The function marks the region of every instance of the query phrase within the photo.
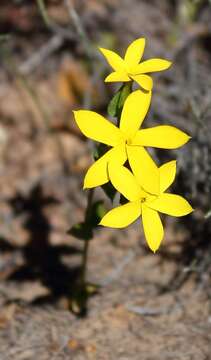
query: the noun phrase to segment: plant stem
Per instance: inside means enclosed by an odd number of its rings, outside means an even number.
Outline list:
[[[51,21],[48,15],[44,1],[45,0],[37,0],[37,3],[41,14],[44,21],[47,26],[50,26],[51,25]]]
[[[82,256],[82,260],[81,275],[81,284],[83,287],[86,283],[86,274],[87,270],[88,254],[90,238],[88,236],[85,240],[84,238],[84,244]],[[94,192],[94,189],[90,189],[88,194],[87,205],[85,215],[85,224],[88,224],[89,222],[90,217],[91,213],[92,204]]]
[[[90,241],[86,239],[84,242],[84,246],[82,256],[82,260],[81,277],[81,285],[84,287],[86,284],[86,274],[87,270],[88,256],[89,242]]]

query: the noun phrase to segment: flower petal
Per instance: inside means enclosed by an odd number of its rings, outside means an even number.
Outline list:
[[[116,53],[110,50],[102,48],[99,48],[99,49],[102,53],[110,65],[115,71],[120,72],[125,70],[125,63],[123,59]]]
[[[131,80],[127,74],[123,72],[112,72],[111,74],[106,77],[105,82],[126,82],[131,81]]]
[[[77,111],[74,111],[75,120],[82,133],[87,137],[93,140],[112,146],[114,146],[120,143],[122,139],[122,135],[120,130],[113,124],[100,115],[95,112],[86,110],[81,110]]]
[[[137,39],[130,44],[126,52],[125,57],[125,61],[128,66],[132,68],[133,67],[139,64],[140,61],[143,55],[145,47],[145,40],[144,38],[140,38],[138,39]]]
[[[99,225],[101,225],[116,228],[122,228],[127,226],[134,222],[141,214],[141,205],[140,201],[136,201],[138,202],[130,202],[126,204],[113,209],[106,214],[102,219]]]
[[[134,75],[130,77],[139,84],[143,89],[147,91],[151,91],[153,86],[153,81],[151,77],[147,75],[142,74],[140,75]]]
[[[187,134],[180,130],[175,127],[166,125],[162,125],[160,126],[156,126],[151,128],[143,129],[137,132],[132,142],[133,145],[139,145],[144,146],[161,148],[168,149],[175,149],[182,146],[183,145],[188,142],[190,138]]]
[[[171,161],[162,165],[159,169],[160,177],[160,193],[162,193],[167,189],[168,189],[173,182],[175,178],[176,174],[176,161],[174,160],[172,161]]]
[[[142,205],[142,218],[144,231],[149,248],[154,252],[156,252],[160,245],[163,238],[164,234],[163,226],[159,215],[158,212],[149,208],[145,205]]]
[[[138,182],[143,188],[146,191],[152,194],[159,194],[160,189],[159,180],[159,170],[157,166],[149,154],[143,147],[137,146],[127,146],[127,153],[130,166]]]
[[[120,166],[116,161],[113,161],[109,162],[108,167],[109,178],[111,182],[115,189],[119,191],[122,195],[130,201],[135,201],[141,198],[142,191],[140,186],[136,180],[134,176],[126,167],[122,166]]]
[[[172,63],[169,61],[162,59],[157,58],[153,58],[145,61],[139,64],[136,68],[136,72],[137,74],[148,73],[154,72],[161,71],[168,69],[171,65]]]
[[[147,205],[151,208],[158,211],[169,215],[178,217],[187,215],[193,211],[193,209],[187,201],[181,196],[173,194],[166,193],[162,193],[156,200]]]
[[[127,158],[125,147],[124,145],[120,145],[113,148],[107,152],[90,167],[87,172],[84,181],[84,189],[96,187],[104,184],[108,182],[109,181],[108,174],[108,163],[111,159],[116,161],[120,165],[124,164]]]
[[[128,138],[132,138],[139,128],[145,117],[149,109],[149,108],[151,101],[151,92],[145,93],[139,90],[137,90],[130,94],[127,98],[124,105],[121,117],[120,125],[120,129],[124,132],[127,137]]]

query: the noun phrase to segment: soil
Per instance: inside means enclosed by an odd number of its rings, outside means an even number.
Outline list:
[[[149,124],[168,122],[190,132],[194,139],[185,149],[171,154],[178,159],[181,177],[175,188],[181,190],[193,203],[196,211],[189,223],[165,219],[165,239],[159,252],[154,255],[147,249],[140,224],[136,223],[125,230],[97,229],[90,244],[88,264],[88,282],[98,290],[89,297],[86,316],[78,316],[70,311],[70,306],[75,309],[74,297],[80,270],[82,242],[66,233],[72,225],[83,220],[87,195],[82,189],[83,177],[91,161],[92,144],[81,135],[72,118],[72,109],[86,106],[105,114],[107,103],[117,87],[103,84],[103,78],[108,72],[107,66],[99,55],[91,54],[91,67],[86,47],[74,27],[73,20],[68,14],[62,1],[47,1],[47,10],[53,22],[48,30],[34,1],[2,2],[0,14],[0,32],[10,36],[0,42],[1,67],[0,72],[0,151],[1,161],[0,170],[1,200],[0,258],[0,360],[84,360],[88,359],[105,360],[211,360],[210,246],[207,245],[209,237],[202,230],[207,223],[204,217],[210,199],[211,189],[206,180],[209,172],[208,158],[210,142],[210,84],[211,49],[209,44],[211,33],[211,9],[209,3],[202,0],[193,17],[186,11],[185,2],[122,0],[103,0],[75,1],[75,7],[93,48],[100,46],[116,48],[121,53],[133,39],[142,36],[147,38],[146,57],[164,57],[172,59],[174,63],[172,70],[155,77],[154,99],[149,118]],[[101,188],[95,192],[95,198],[104,200],[107,208],[112,207]],[[57,45],[46,57],[42,49],[48,49],[53,37]],[[193,224],[201,224],[197,233]],[[202,114],[205,128],[201,124]]]

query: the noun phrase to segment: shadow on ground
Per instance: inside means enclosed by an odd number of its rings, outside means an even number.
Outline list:
[[[5,252],[14,252],[21,251],[24,259],[24,264],[16,269],[7,279],[7,281],[13,281],[17,282],[32,281],[38,280],[48,289],[50,294],[46,296],[36,298],[33,302],[34,305],[57,302],[59,298],[64,297],[70,298],[74,296],[77,288],[81,269],[79,265],[71,266],[67,266],[62,262],[61,257],[65,255],[70,256],[70,264],[73,256],[80,255],[80,249],[73,246],[60,245],[58,246],[52,246],[49,241],[50,234],[52,229],[48,219],[44,212],[46,206],[57,204],[59,202],[54,198],[45,196],[40,185],[36,185],[27,197],[19,194],[8,201],[16,216],[26,214],[26,219],[23,226],[29,233],[29,240],[26,246],[21,247],[11,246],[5,239],[0,239],[0,251]]]

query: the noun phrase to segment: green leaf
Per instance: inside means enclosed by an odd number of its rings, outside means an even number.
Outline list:
[[[97,160],[105,154],[110,148],[106,145],[100,143],[96,146],[95,146],[94,150],[93,155],[95,161]]]
[[[83,241],[90,240],[93,238],[93,230],[97,228],[103,216],[105,215],[106,211],[103,201],[100,200],[93,203],[90,210],[89,211],[89,215],[90,213],[88,220],[85,222],[81,222],[74,225],[72,227],[67,233]]]
[[[127,98],[131,92],[132,88],[132,82],[128,82],[130,83],[126,83],[123,87],[121,91],[119,101],[119,105],[118,103],[119,110],[123,110],[122,109]]]
[[[92,238],[92,230],[89,225],[84,223],[85,222],[81,222],[74,225],[73,226],[70,230],[68,230],[67,234],[71,235],[79,239],[84,241],[89,240]]]
[[[123,84],[111,100],[109,104],[107,109],[108,113],[110,116],[120,118],[123,106],[124,106],[125,101],[130,93],[131,93],[132,83],[133,82],[128,82],[130,83]]]
[[[105,193],[107,197],[111,200],[112,203],[116,194],[116,190],[110,182],[109,182],[105,184],[101,186],[101,187]]]
[[[92,229],[96,228],[104,215],[105,215],[106,211],[103,201],[99,200],[94,203],[93,204],[90,211],[89,225],[91,228]]]
[[[107,110],[109,115],[113,117],[117,117],[119,105],[120,98],[121,92],[121,88],[114,96],[111,100],[108,106]]]

